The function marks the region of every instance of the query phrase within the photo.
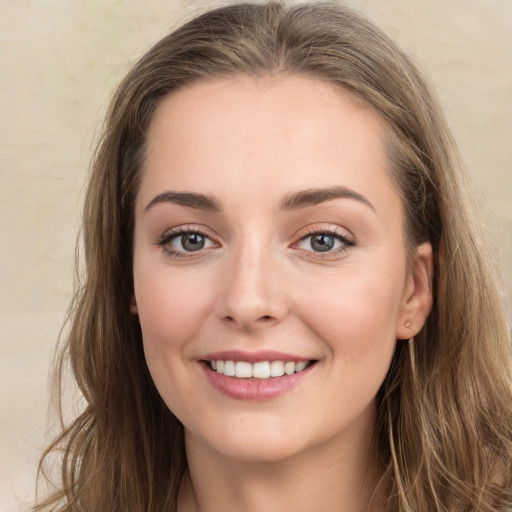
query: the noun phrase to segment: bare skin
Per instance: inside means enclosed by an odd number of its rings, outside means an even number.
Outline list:
[[[306,511],[319,510],[325,512],[378,512],[382,509],[382,491],[377,490],[380,476],[373,456],[361,457],[368,449],[369,433],[362,431],[360,437],[360,442],[351,446],[344,452],[335,452],[331,443],[304,453],[290,460],[269,463],[235,462],[219,463],[217,456],[205,457],[202,445],[197,454],[188,449],[189,460],[192,464],[181,489],[178,512],[221,512],[230,510],[281,512],[289,510]],[[370,509],[368,498],[376,490],[376,497]],[[367,468],[369,459],[374,462]],[[353,465],[349,467],[347,461],[352,461]]]
[[[171,95],[158,106],[149,133],[144,172],[137,200],[134,254],[135,312],[139,315],[148,367],[163,400],[184,425],[189,471],[181,489],[179,512],[252,512],[369,511],[368,502],[381,476],[371,442],[375,420],[375,396],[387,372],[398,339],[408,339],[420,330],[430,309],[431,245],[419,245],[413,264],[407,264],[401,201],[390,180],[382,139],[383,127],[373,113],[355,104],[347,94],[325,83],[298,76],[242,77],[196,83]],[[290,376],[250,377],[224,374],[213,366],[232,359],[234,363],[306,362],[307,367]],[[373,510],[379,511],[382,503],[377,496]]]

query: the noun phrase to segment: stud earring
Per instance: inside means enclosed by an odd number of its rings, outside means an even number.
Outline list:
[[[405,327],[409,329],[410,328],[412,327],[412,323],[411,320],[407,320],[405,323]]]

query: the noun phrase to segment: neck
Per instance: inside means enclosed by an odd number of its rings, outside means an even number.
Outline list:
[[[376,512],[383,510],[382,499],[376,491],[381,477],[377,462],[376,451],[372,442],[371,432],[362,431],[358,437],[350,436],[350,443],[345,443],[342,435],[280,461],[249,461],[226,458],[204,445],[190,433],[186,432],[186,441],[189,472],[184,480],[180,494],[178,512],[258,512],[264,510],[268,512],[307,512],[320,509],[324,512]],[[371,496],[375,494],[374,499],[370,507]]]

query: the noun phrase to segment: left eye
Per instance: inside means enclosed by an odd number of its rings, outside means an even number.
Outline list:
[[[342,237],[331,233],[315,233],[302,238],[298,245],[298,248],[305,250],[317,252],[327,252],[341,248],[345,245],[349,245],[348,241]]]
[[[214,245],[212,241],[206,236],[200,233],[194,232],[186,232],[174,236],[168,241],[168,245],[172,250],[180,252],[195,252]]]

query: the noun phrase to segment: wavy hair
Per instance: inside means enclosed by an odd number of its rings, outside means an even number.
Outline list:
[[[44,452],[39,467],[39,479],[44,481],[48,461],[57,453],[59,473],[57,486],[34,506],[36,511],[175,511],[180,482],[186,468],[182,425],[167,408],[156,390],[145,363],[140,327],[128,308],[133,291],[132,258],[134,204],[139,185],[149,123],[158,104],[170,93],[190,83],[221,76],[298,74],[334,84],[369,106],[386,126],[386,145],[392,179],[404,203],[406,241],[410,256],[421,242],[430,241],[434,252],[434,307],[426,323],[414,340],[399,340],[391,367],[377,397],[376,441],[387,487],[387,511],[400,512],[506,511],[512,506],[512,439],[511,342],[499,294],[474,222],[469,213],[467,187],[458,152],[432,88],[411,61],[387,36],[360,15],[333,3],[301,4],[287,7],[278,1],[261,4],[238,4],[205,12],[161,40],[138,61],[115,91],[92,167],[85,202],[82,231],[86,271],[76,291],[70,312],[68,334],[62,339],[56,362],[57,394],[62,391],[64,365],[68,362],[85,404],[80,414],[67,424]]]

